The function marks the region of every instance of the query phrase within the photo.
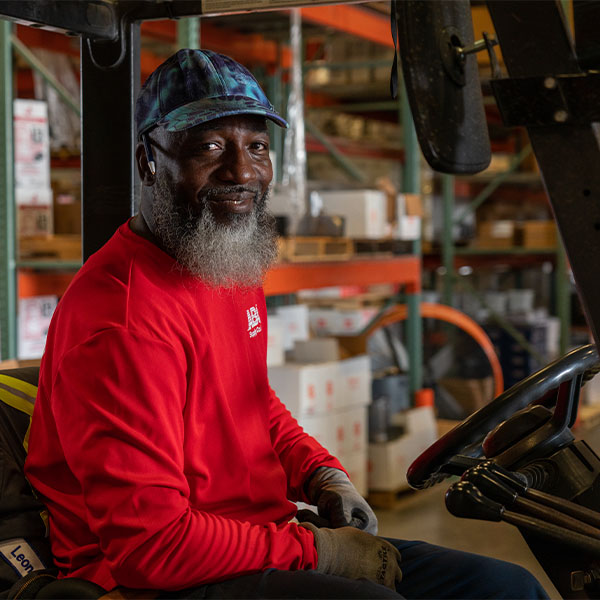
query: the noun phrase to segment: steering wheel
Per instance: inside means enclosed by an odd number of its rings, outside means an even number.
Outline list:
[[[563,423],[562,431],[575,420],[578,388],[581,380],[587,374],[592,376],[600,370],[600,360],[595,345],[591,344],[574,350],[518,383],[498,396],[491,402],[468,417],[439,439],[421,454],[410,466],[407,473],[408,484],[417,489],[427,488],[446,478],[448,474],[442,471],[443,467],[454,457],[477,445],[479,455],[481,455],[481,443],[488,433],[516,412],[529,407],[535,407],[534,412],[538,413],[546,408],[548,415],[526,415],[556,428],[556,424],[550,421],[561,419]],[[573,386],[567,395],[553,392],[579,377],[578,386]],[[555,406],[556,419],[547,408]],[[561,411],[556,401],[561,403]]]

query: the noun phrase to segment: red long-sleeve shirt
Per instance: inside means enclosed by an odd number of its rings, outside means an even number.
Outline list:
[[[271,568],[302,569],[316,566],[313,534],[289,522],[297,508],[287,499],[307,501],[302,485],[317,466],[342,466],[301,429],[269,387],[266,369],[266,310],[262,290],[232,291],[211,289],[178,268],[174,260],[150,242],[133,233],[126,223],[101,250],[86,262],[59,303],[50,327],[30,434],[26,474],[49,508],[52,549],[62,574],[86,578],[110,590],[116,584],[134,588],[179,589]]]

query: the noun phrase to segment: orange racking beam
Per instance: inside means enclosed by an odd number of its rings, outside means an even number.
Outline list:
[[[277,43],[259,34],[241,34],[237,32],[220,28],[210,23],[208,19],[203,19],[201,27],[201,42],[203,47],[224,53],[247,64],[257,63],[276,66],[280,64],[280,60]],[[165,41],[174,42],[176,38],[176,26],[174,21],[164,20],[148,21],[143,23],[141,29],[142,34],[151,36]],[[281,67],[290,67],[291,61],[291,55],[288,47],[281,46]]]
[[[363,286],[384,283],[396,283],[404,285],[406,293],[417,293],[421,287],[421,260],[415,256],[402,256],[388,259],[363,259],[335,262],[299,263],[282,263],[274,265],[267,273],[264,288],[265,296],[295,293],[300,289],[309,289],[332,286],[355,285]]]
[[[328,5],[330,6],[304,7],[300,9],[303,20],[330,27],[385,46],[394,47],[392,38],[390,21],[389,17],[371,12],[356,6],[342,5]]]

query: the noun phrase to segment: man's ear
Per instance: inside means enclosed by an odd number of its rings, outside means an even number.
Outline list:
[[[139,142],[136,147],[135,154],[136,164],[141,181],[143,185],[150,186],[155,183],[155,176],[152,172],[149,166],[146,151],[143,143]]]

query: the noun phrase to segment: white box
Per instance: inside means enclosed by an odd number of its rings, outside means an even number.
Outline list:
[[[342,407],[365,406],[371,404],[372,400],[372,384],[371,361],[369,355],[361,355],[340,361],[339,368],[340,376],[338,388],[338,406]]]
[[[421,217],[417,216],[411,216],[403,215],[405,216],[398,216],[395,233],[395,237],[400,240],[411,241],[417,240],[421,238]]]
[[[311,415],[331,413],[335,410],[337,402],[338,375],[339,367],[337,362],[301,365],[297,364],[288,364],[268,368],[268,373],[270,385],[295,418],[307,415]]]
[[[268,315],[267,322],[268,320],[267,329],[268,333],[267,340],[267,356],[266,358],[267,366],[274,366],[283,365],[285,361],[284,340],[284,328],[283,321],[280,317]]]
[[[353,335],[360,332],[372,319],[379,311],[375,308],[367,308],[350,310],[330,309],[311,309],[309,313],[309,320],[310,326],[313,332],[318,335]]]
[[[318,193],[323,202],[324,212],[329,215],[338,215],[345,218],[345,233],[346,237],[363,238],[380,238],[385,236],[387,220],[387,199],[384,192],[376,190],[341,190],[337,191],[319,191]]]
[[[296,305],[283,306],[276,308],[276,314],[283,320],[284,334],[284,350],[293,350],[295,340],[305,340],[309,339],[309,313],[307,305],[301,304],[294,304]]]
[[[315,363],[337,361],[339,358],[339,341],[335,338],[322,337],[308,340],[296,340],[292,353],[293,361],[300,363]]]
[[[18,206],[48,206],[52,207],[53,203],[53,190],[49,187],[20,187],[15,189],[15,201]]]
[[[368,409],[363,406],[337,411],[331,415],[331,419],[332,427],[335,432],[335,444],[333,448],[334,455],[342,461],[342,458],[357,452],[366,452],[368,443]]]
[[[14,136],[14,166],[15,188],[21,187],[50,188],[50,152],[47,104],[43,101],[26,99],[15,99],[13,104]]]
[[[309,323],[311,331],[318,335],[325,335],[330,334],[338,328],[337,320],[339,316],[337,311],[331,308],[311,308],[309,311]]]
[[[49,324],[58,301],[58,297],[53,295],[43,296],[24,298],[19,300],[18,329],[18,359],[35,359],[41,357],[44,350]]]
[[[337,335],[353,335],[358,333],[364,329],[378,312],[378,309],[374,308],[362,308],[364,309],[346,310],[338,310],[337,327],[333,333]]]
[[[351,481],[359,493],[364,497],[366,497],[368,493],[368,455],[366,449],[365,451],[353,453],[344,457],[340,461],[347,472]]]
[[[434,414],[431,407],[420,407],[406,412],[406,419],[407,433],[397,439],[385,442],[369,444],[369,489],[381,491],[398,491],[410,487],[406,479],[407,470],[414,460],[437,439],[437,429]]]
[[[335,457],[335,431],[332,425],[332,416],[328,414],[322,414],[320,415],[303,415],[298,420],[299,425],[303,428],[305,432],[314,438]]]

